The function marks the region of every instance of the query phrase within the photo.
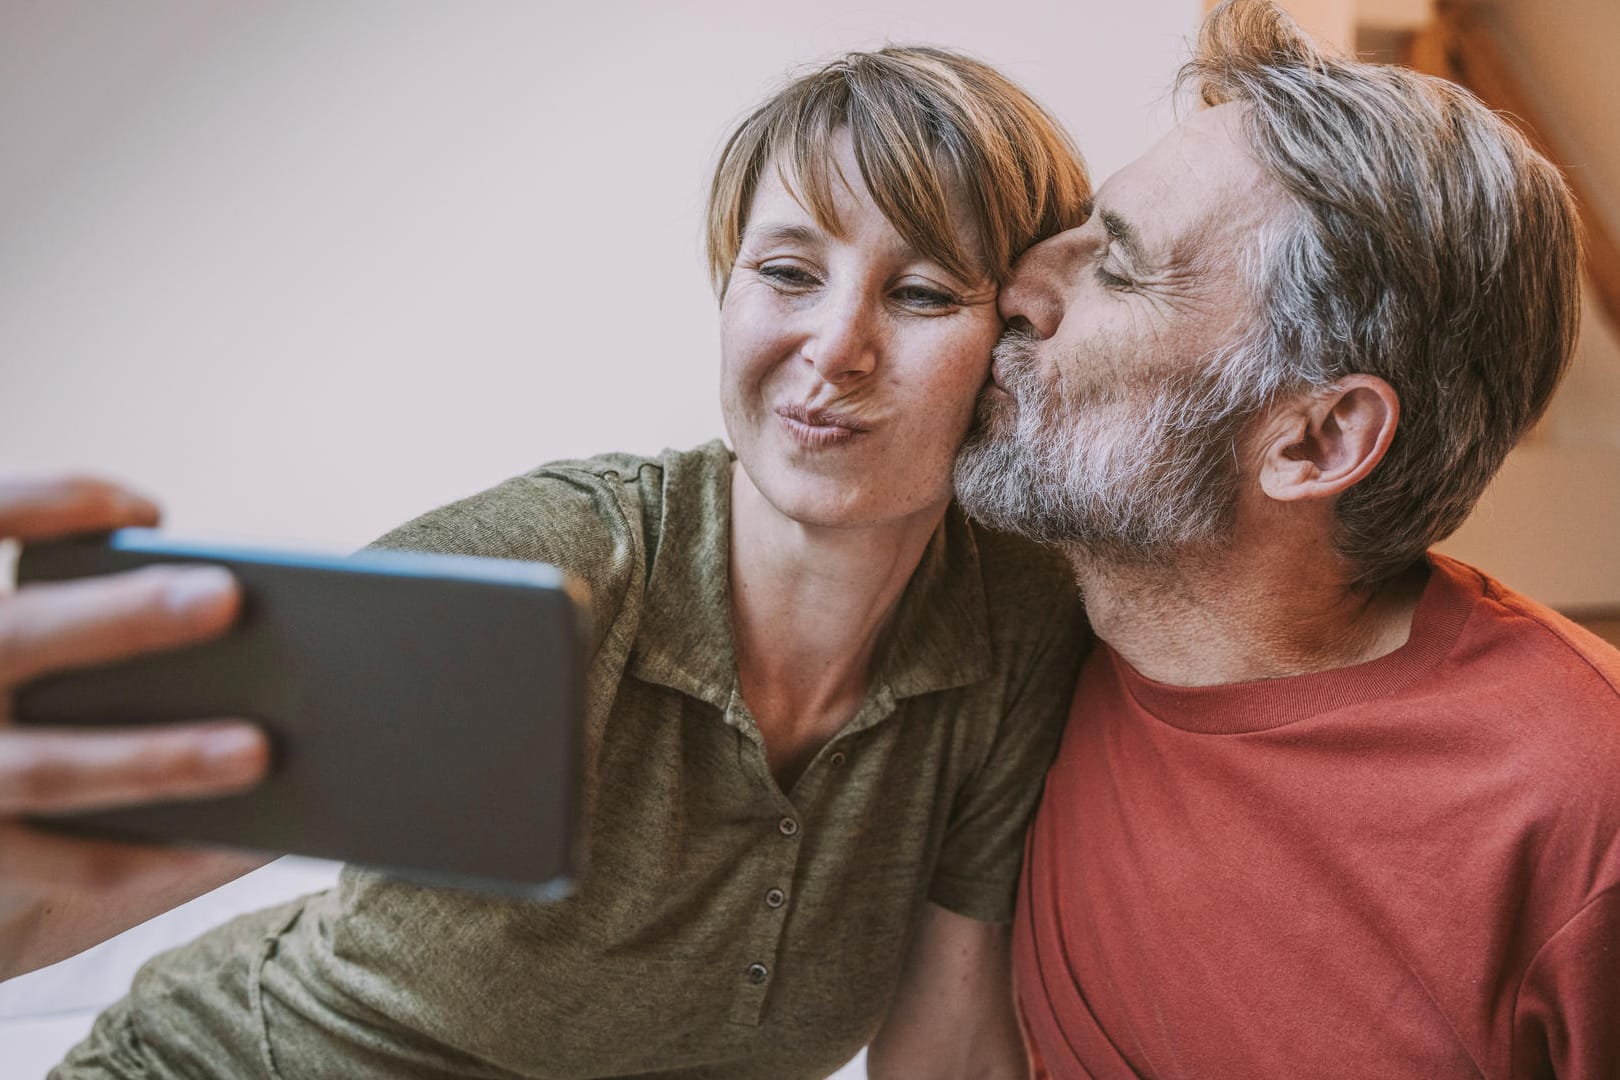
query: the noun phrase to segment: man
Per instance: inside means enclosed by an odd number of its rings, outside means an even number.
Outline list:
[[[984,521],[1060,545],[1069,553],[1101,646],[1088,660],[1028,844],[1014,947],[1018,990],[1031,1043],[1053,1077],[1620,1077],[1620,655],[1567,621],[1459,563],[1425,551],[1460,524],[1508,451],[1541,414],[1571,354],[1578,307],[1575,216],[1560,176],[1509,127],[1456,87],[1404,71],[1320,56],[1270,2],[1237,0],[1212,14],[1185,79],[1211,104],[1100,189],[1091,221],[1028,252],[1001,297],[1010,328],[956,478],[963,505]]]

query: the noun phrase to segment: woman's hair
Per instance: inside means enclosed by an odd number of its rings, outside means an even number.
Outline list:
[[[873,52],[852,52],[790,82],[745,118],[725,144],[713,177],[707,215],[707,254],[717,294],[723,297],[761,176],[772,166],[823,229],[838,231],[830,180],[839,174],[832,157],[835,134],[848,131],[863,181],[886,218],[913,248],[964,279],[1004,280],[1015,257],[1038,240],[1084,222],[1091,188],[1078,152],[1060,125],[1019,87],[989,66],[953,51],[926,47],[891,47]],[[953,228],[951,197],[964,199],[987,264],[978,266]]]

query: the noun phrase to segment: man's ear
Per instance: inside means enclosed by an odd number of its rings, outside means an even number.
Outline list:
[[[1264,428],[1259,474],[1260,487],[1270,498],[1281,502],[1333,498],[1365,477],[1384,458],[1396,431],[1400,408],[1398,396],[1387,382],[1373,375],[1353,374],[1338,380],[1332,387],[1277,404]]]

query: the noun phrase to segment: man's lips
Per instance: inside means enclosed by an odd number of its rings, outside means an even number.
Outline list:
[[[1004,378],[1006,371],[1000,359],[993,359],[986,388],[995,390],[1009,397],[1013,396],[1012,392]]]
[[[1002,369],[1000,360],[997,358],[993,358],[990,368],[989,379],[990,384],[995,388],[1005,393],[1006,387],[1002,380]]]

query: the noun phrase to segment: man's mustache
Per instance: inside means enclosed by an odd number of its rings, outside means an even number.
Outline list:
[[[1021,397],[1021,392],[1026,386],[1035,365],[1035,351],[1040,339],[1031,331],[1023,327],[1011,326],[1005,329],[992,350],[992,363],[996,382],[1016,399]]]

